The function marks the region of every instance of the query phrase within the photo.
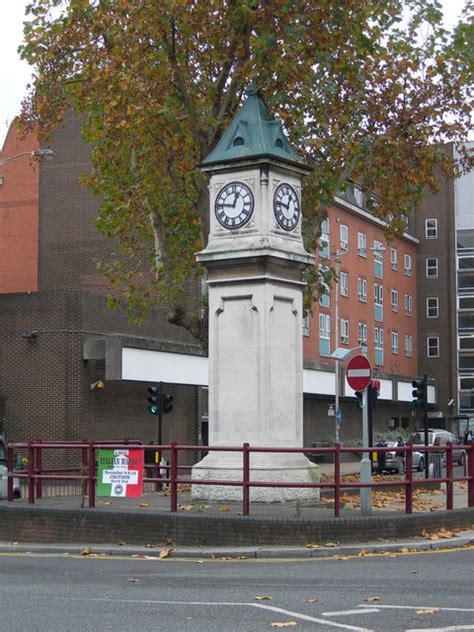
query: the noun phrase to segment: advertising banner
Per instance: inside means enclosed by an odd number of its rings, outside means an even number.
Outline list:
[[[121,497],[138,497],[142,496],[144,456],[143,449],[131,448],[129,449],[102,449],[98,450],[98,462],[97,485],[96,492],[97,496]]]

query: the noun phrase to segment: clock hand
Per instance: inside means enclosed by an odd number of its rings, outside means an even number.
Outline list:
[[[238,197],[240,196],[240,192],[238,190],[235,195],[235,198],[233,204],[233,208],[235,208],[237,201]]]

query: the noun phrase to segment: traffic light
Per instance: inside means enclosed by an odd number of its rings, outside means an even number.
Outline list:
[[[149,386],[148,389],[148,396],[147,400],[148,404],[148,412],[154,415],[158,415],[159,413],[160,404],[161,388],[160,386]]]
[[[360,391],[355,391],[354,394],[357,399],[357,407],[360,409],[364,408],[363,407],[362,399],[363,397],[363,393]]]
[[[165,414],[169,413],[173,410],[173,406],[172,401],[173,403],[174,397],[171,395],[162,394],[162,413]]]
[[[377,401],[379,395],[380,389],[380,381],[378,380],[371,380],[371,382],[368,388],[368,396],[371,408],[375,408],[376,407]]]
[[[413,390],[412,391],[412,396],[413,398],[412,403],[413,407],[425,408],[427,403],[427,377],[428,376],[424,375],[423,379],[415,380],[412,381]]]

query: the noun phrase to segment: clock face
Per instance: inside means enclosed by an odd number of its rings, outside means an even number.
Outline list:
[[[218,221],[224,228],[231,229],[239,228],[245,225],[250,219],[253,213],[254,207],[254,197],[249,187],[243,183],[239,182],[233,182],[224,186],[219,192],[215,201],[215,215]]]
[[[300,206],[298,197],[296,191],[291,185],[284,183],[279,185],[275,191],[273,199],[273,208],[275,217],[280,227],[287,231],[291,231],[297,226],[300,216]]]

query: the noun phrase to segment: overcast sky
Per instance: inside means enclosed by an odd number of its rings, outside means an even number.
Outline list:
[[[25,8],[30,0],[0,0],[0,84],[2,88],[0,94],[0,149],[3,144],[5,135],[11,120],[19,113],[21,101],[26,92],[26,88],[31,76],[31,71],[27,64],[19,59],[17,50],[22,40],[22,25],[25,13]],[[457,20],[464,5],[464,0],[442,0],[446,19],[446,25],[449,29]]]

